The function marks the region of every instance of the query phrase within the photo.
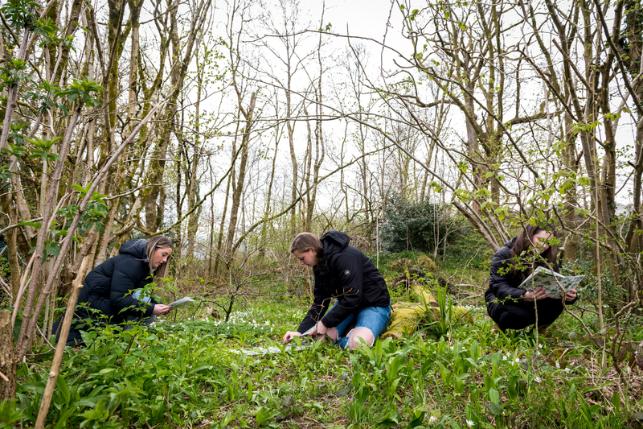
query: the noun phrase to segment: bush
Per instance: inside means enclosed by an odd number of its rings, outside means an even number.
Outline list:
[[[460,228],[458,229],[457,238],[450,242],[447,251],[439,261],[441,267],[447,269],[459,269],[478,270],[487,274],[489,269],[491,258],[494,252],[490,245],[484,239],[479,232],[462,218]]]
[[[439,254],[445,250],[446,244],[453,242],[460,234],[462,223],[458,221],[457,217],[448,205],[425,202],[416,203],[407,201],[403,199],[393,199],[385,210],[385,222],[382,229],[382,241],[385,249],[392,252],[398,252],[408,250],[419,250]]]

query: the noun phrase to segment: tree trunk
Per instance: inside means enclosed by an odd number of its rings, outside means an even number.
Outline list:
[[[250,139],[250,135],[254,122],[254,112],[257,94],[253,91],[247,110],[240,107],[246,123],[242,135],[241,149],[241,154],[237,176],[232,191],[232,203],[230,211],[230,220],[228,226],[226,245],[226,256],[229,261],[232,257],[231,253],[237,226],[237,221],[239,213],[240,205],[246,177],[246,170],[249,152]],[[238,101],[241,105],[241,100]]]
[[[268,182],[268,187],[266,193],[266,198],[263,216],[264,220],[261,229],[259,247],[260,245],[259,255],[262,259],[265,255],[265,250],[267,243],[268,223],[266,220],[271,216],[272,195],[276,170],[276,161],[277,163],[279,145],[281,134],[279,128],[275,127],[275,139],[274,154],[271,161],[271,167]],[[275,100],[276,104],[277,100]]]
[[[16,387],[16,357],[14,356],[13,339],[13,331],[11,321],[11,312],[7,310],[0,310],[0,344],[3,344],[0,348],[0,401],[15,399]]]

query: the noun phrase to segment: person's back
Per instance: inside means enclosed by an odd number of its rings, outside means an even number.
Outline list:
[[[349,238],[346,234],[336,231],[330,231],[322,237],[321,241],[323,249],[320,256],[321,262],[314,267],[315,281],[315,287],[321,289],[326,296],[340,297],[346,293],[344,289],[347,278],[356,274],[360,275],[360,291],[359,301],[356,308],[360,308],[372,306],[390,306],[390,298],[385,281],[370,259],[359,250],[349,244]]]
[[[172,243],[167,237],[158,236],[148,239],[129,240],[120,247],[119,254],[108,259],[94,268],[85,278],[79,294],[78,304],[75,310],[74,320],[71,326],[67,340],[67,345],[84,345],[80,331],[92,328],[96,321],[110,323],[119,323],[133,321],[149,322],[155,316],[166,314],[171,310],[171,306],[158,303],[150,297],[141,297],[141,289],[147,284],[165,275],[168,261],[172,252]],[[60,336],[61,320],[55,323],[54,332]]]
[[[123,244],[119,250],[119,254],[108,259],[94,268],[86,277],[79,296],[79,304],[83,303],[109,317],[118,316],[127,305],[132,305],[132,300],[125,297],[130,291],[141,288],[149,281],[150,271],[147,255],[147,239],[131,240]]]

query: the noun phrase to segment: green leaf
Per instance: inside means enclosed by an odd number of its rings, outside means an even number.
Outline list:
[[[28,227],[37,229],[41,227],[42,224],[41,221],[27,220],[26,221],[22,221],[18,222],[18,226],[23,227]]]
[[[500,397],[499,392],[493,387],[489,389],[489,393],[488,391],[490,401],[495,404],[499,404],[500,402]]]
[[[40,7],[37,1],[33,0],[8,0],[5,4],[0,7],[0,11],[4,17],[8,20],[11,25],[17,29],[23,29],[32,30],[36,21]]]

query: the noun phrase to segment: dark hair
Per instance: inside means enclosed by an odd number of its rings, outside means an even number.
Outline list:
[[[522,232],[516,238],[511,248],[514,257],[519,257],[527,250],[533,246],[533,236],[542,231],[550,232],[551,237],[557,237],[557,232],[553,229],[554,228],[528,225],[524,227]],[[557,265],[558,247],[554,245],[549,244],[549,247],[540,255],[542,259],[539,264],[543,263],[554,269]]]

